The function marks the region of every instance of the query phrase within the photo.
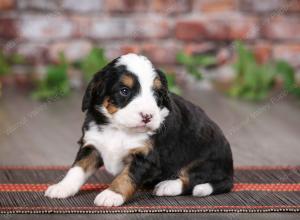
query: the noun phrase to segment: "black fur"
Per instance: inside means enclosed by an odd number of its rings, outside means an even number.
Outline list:
[[[202,109],[174,94],[170,94],[172,110],[166,119],[165,124],[165,129],[153,136],[155,146],[159,152],[161,168],[164,178],[176,177],[177,171],[186,166],[192,166],[188,173],[190,185],[186,187],[186,192],[191,192],[194,185],[205,183],[213,183],[214,193],[225,192],[231,190],[233,179],[233,164],[230,146],[219,127],[211,120],[208,117]],[[229,182],[222,188],[215,189],[214,185],[218,185],[222,182]]]
[[[164,123],[164,128],[159,130],[159,132],[151,137],[154,143],[154,150],[147,156],[141,155],[137,155],[131,164],[130,169],[135,181],[141,185],[152,186],[163,180],[177,179],[179,176],[179,171],[186,166],[190,166],[188,172],[189,184],[184,187],[184,193],[187,194],[191,193],[194,186],[203,183],[211,183],[214,189],[213,194],[229,192],[233,185],[233,161],[230,146],[219,127],[212,121],[208,117],[203,110],[171,92],[170,97],[172,110]]]
[[[229,192],[233,185],[233,161],[230,146],[219,127],[209,118],[201,108],[182,98],[168,91],[166,76],[158,69],[157,74],[162,83],[162,88],[155,90],[156,99],[159,107],[168,107],[170,112],[161,126],[154,135],[150,137],[153,144],[153,149],[147,155],[140,153],[134,155],[129,165],[130,176],[137,186],[153,186],[163,180],[175,179],[180,177],[180,171],[187,168],[187,173],[188,183],[184,185],[184,193],[191,193],[194,186],[203,183],[211,183],[214,189],[213,194]],[[115,67],[115,60],[94,76],[93,80],[89,84],[83,99],[82,110],[87,112],[86,120],[83,126],[84,130],[88,129],[88,124],[93,121],[100,125],[108,123],[106,118],[101,112],[97,110],[97,106],[101,105],[105,96],[109,96],[112,100],[113,104],[120,108],[125,107],[139,91],[139,86],[138,81],[131,92],[130,96],[125,99],[118,94],[120,87],[120,78],[124,72],[129,73],[124,66]]]

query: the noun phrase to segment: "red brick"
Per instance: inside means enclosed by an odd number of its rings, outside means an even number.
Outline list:
[[[228,39],[231,40],[237,40],[235,39],[241,40],[245,40],[254,39],[258,37],[259,33],[259,26],[257,18],[253,17],[248,17],[242,16],[236,15],[238,16],[232,16],[234,17],[228,19],[228,23],[227,24],[229,31]]]
[[[267,16],[277,15],[290,12],[296,11],[300,11],[300,1],[298,0],[238,0],[240,1],[239,5],[241,10],[263,13],[267,13],[273,12],[273,14]]]
[[[13,9],[15,6],[15,0],[1,0],[0,3],[0,11],[9,10]]]
[[[194,3],[193,9],[197,11],[206,12],[220,12],[236,10],[237,8],[237,0],[195,0]]]
[[[293,0],[293,1],[288,3],[288,12],[300,12],[300,1],[298,0]]]
[[[282,59],[287,61],[296,67],[300,67],[300,44],[284,44],[280,45],[275,45],[273,48],[273,55],[274,59]]]
[[[209,18],[204,21],[205,29],[205,38],[211,40],[225,40],[229,39],[230,31],[231,30],[230,23],[228,22],[232,22],[230,20],[226,20],[218,18]]]
[[[8,18],[0,18],[0,37],[5,38],[13,38],[17,37],[17,28],[16,21],[14,19]]]
[[[48,48],[48,46],[47,44],[37,43],[20,43],[16,45],[17,49],[16,50],[17,52],[25,57],[26,57],[27,62],[32,63],[41,63],[45,61],[46,59],[46,52]]]
[[[83,37],[87,35],[87,34],[90,30],[92,24],[92,20],[91,17],[82,15],[74,15],[70,17],[70,19],[74,25],[75,28],[74,33],[74,37]]]
[[[124,13],[132,12],[136,12],[136,11],[140,12],[147,11],[149,3],[149,1],[145,0],[105,0],[105,7],[107,11],[112,12]]]
[[[152,11],[159,12],[167,14],[175,14],[187,12],[191,10],[191,0],[152,0],[150,6],[150,10]]]
[[[262,63],[266,63],[271,57],[272,53],[272,45],[268,42],[259,42],[254,45],[254,53],[256,58],[258,62]]]
[[[164,38],[170,35],[170,26],[168,22],[164,19],[160,17],[154,16],[147,16],[142,18],[138,17],[130,18],[132,17],[126,17],[104,18],[97,18],[92,20],[91,29],[87,36],[97,39],[129,39],[134,40],[139,39],[160,38]]]
[[[179,21],[176,25],[175,33],[177,38],[181,40],[185,40],[189,41],[190,40],[192,41],[199,40],[203,39],[206,32],[205,29],[203,22],[201,22],[193,20],[189,20],[187,21]]]
[[[59,57],[59,52],[63,52],[68,61],[75,61],[79,60],[84,57],[89,53],[92,48],[92,44],[88,41],[84,40],[70,40],[72,41],[67,41],[54,43],[50,45],[48,55],[51,61],[57,61]]]
[[[118,57],[123,54],[121,50],[122,44],[123,43],[117,42],[109,42],[105,43],[101,43],[98,45],[97,46],[104,49],[105,53],[105,55],[109,60],[116,59],[114,58]]]
[[[246,39],[253,39],[258,36],[258,32],[257,19],[251,17],[247,17],[239,15],[220,14],[216,16],[212,16],[202,17],[198,19],[187,20],[185,21],[179,21],[176,25],[176,37],[181,40],[186,40],[197,41],[205,39],[214,40],[223,40]],[[223,18],[226,17],[226,19]]]
[[[153,63],[158,64],[172,64],[176,63],[176,55],[179,50],[178,45],[179,44],[175,45],[175,44],[170,42],[170,43],[161,44],[155,43],[148,43],[143,45],[142,48],[142,54],[143,54],[149,58]]]
[[[209,43],[209,42],[207,43],[188,43],[184,48],[184,52],[187,54],[191,55],[195,54],[199,54],[207,52],[212,50],[216,50],[217,48],[217,46],[213,43]]]
[[[70,20],[65,17],[58,15],[54,13],[51,13],[43,16],[41,15],[30,15],[22,17],[21,21],[20,30],[20,36],[24,38],[29,40],[40,41],[44,41],[56,39],[61,39],[68,38],[74,35],[75,29],[74,25]]]
[[[122,45],[121,48],[121,52],[122,54],[133,53],[137,53],[137,54],[141,53],[141,47],[138,45],[132,45],[124,44],[126,45]]]
[[[300,40],[300,19],[297,17],[288,17],[279,16],[270,18],[264,20],[262,24],[262,35],[265,37],[269,39],[276,40]]]
[[[114,59],[119,56],[129,53],[134,53],[141,54],[142,52],[142,47],[141,43],[133,43],[113,42],[109,43],[108,41],[108,43],[97,45],[105,49],[105,53],[109,60],[110,59]]]
[[[113,59],[124,54],[131,53],[143,54],[156,64],[174,64],[176,61],[176,55],[179,50],[179,46],[171,42],[165,43],[160,43],[162,42],[156,43],[157,42],[149,43],[143,43],[138,44],[138,43],[134,44],[122,43],[118,42],[120,43],[110,43],[112,44],[99,45],[100,47],[104,47],[106,52],[106,54],[109,59]]]

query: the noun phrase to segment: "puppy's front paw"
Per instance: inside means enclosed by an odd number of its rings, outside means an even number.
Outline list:
[[[122,195],[112,191],[112,190],[107,189],[105,190],[99,194],[97,196],[94,201],[94,204],[98,206],[105,206],[109,207],[114,206],[118,206],[122,205],[125,201]]]
[[[160,196],[176,196],[181,194],[182,192],[183,183],[182,182],[180,179],[175,179],[177,180],[169,180],[163,181],[159,183],[155,186],[154,193],[155,195]]]
[[[74,187],[71,186],[66,184],[60,183],[49,186],[48,188],[45,192],[45,196],[49,197],[50,198],[66,198],[75,195],[79,190],[78,188]]]

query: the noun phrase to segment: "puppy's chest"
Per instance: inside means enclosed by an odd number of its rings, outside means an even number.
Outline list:
[[[94,128],[90,128],[89,130],[85,132],[85,136],[84,139],[86,144],[91,144],[95,146],[101,154],[106,170],[112,174],[116,175],[124,168],[123,160],[128,154],[131,149],[139,148],[144,147],[145,143],[149,138],[147,134],[133,134],[117,129],[108,127],[100,130]]]

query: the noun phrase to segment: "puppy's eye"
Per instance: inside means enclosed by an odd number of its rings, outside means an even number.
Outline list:
[[[120,89],[120,94],[123,96],[128,96],[130,91],[129,90],[128,88],[124,87]]]

